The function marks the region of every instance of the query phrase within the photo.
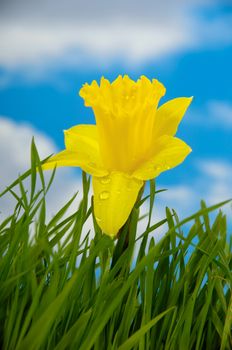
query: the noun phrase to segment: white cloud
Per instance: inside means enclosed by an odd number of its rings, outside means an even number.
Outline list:
[[[187,123],[196,124],[203,127],[212,128],[228,129],[227,130],[232,128],[232,105],[231,101],[212,100],[207,102],[200,110],[190,111],[189,118],[186,119]]]
[[[51,154],[55,151],[55,146],[53,142],[47,137],[43,134],[36,131],[33,127],[28,124],[21,123],[16,123],[5,117],[0,117],[0,147],[1,151],[0,156],[0,164],[4,164],[4,166],[1,170],[1,184],[7,181],[13,181],[15,176],[20,172],[24,171],[28,168],[29,164],[30,156],[30,144],[33,136],[36,135],[36,143],[38,147],[40,154],[41,158],[44,158]]]
[[[226,16],[207,21],[200,20],[192,9],[199,9],[203,6],[213,6],[218,1],[198,1],[194,0],[184,1],[159,0],[138,2],[131,0],[112,2],[104,0],[94,2],[89,0],[84,2],[71,0],[66,2],[53,0],[47,1],[33,1],[23,0],[7,2],[1,5],[0,24],[0,65],[10,69],[20,67],[26,69],[30,67],[52,66],[61,64],[72,65],[81,65],[91,62],[102,62],[106,64],[119,59],[129,63],[140,63],[146,60],[164,56],[182,50],[199,47],[207,42],[211,45],[219,44],[232,41],[232,33],[230,29],[231,17]]]
[[[30,146],[33,135],[41,158],[42,159],[58,151],[53,141],[46,135],[38,131],[28,124],[21,123],[17,123],[5,117],[0,117],[0,162],[1,166],[0,177],[0,193],[4,190],[6,186],[15,180],[19,174],[21,174],[30,167]],[[65,169],[61,169],[55,178],[54,185],[48,196],[48,204],[50,215],[54,214],[62,204],[76,192],[80,189],[80,182],[78,178],[71,170]],[[0,200],[1,213],[7,215],[12,210],[12,206],[14,203],[8,196],[4,196]]]
[[[212,122],[216,124],[220,125],[223,127],[228,127],[232,128],[232,103],[227,101],[211,101],[210,103],[209,101],[208,107],[209,115],[213,116],[212,117]]]
[[[17,23],[2,23],[0,26],[0,39],[1,43],[0,58],[0,64],[9,69],[20,67],[33,66],[41,66],[67,64],[76,66],[83,65],[94,60],[105,64],[110,61],[112,62],[116,59],[122,59],[126,62],[137,63],[153,57],[159,57],[165,54],[175,52],[187,47],[194,39],[188,29],[188,25],[179,20],[174,26],[166,23],[158,23],[144,22],[129,20],[125,21],[117,19],[108,22],[92,23],[83,23],[67,24],[63,27],[59,23],[44,23],[42,27],[38,24],[25,23],[21,24]]]
[[[202,179],[200,182],[202,193],[205,194],[207,200],[210,205],[217,203],[224,200],[231,199],[232,197],[232,163],[227,161],[223,161],[218,159],[206,159],[198,162],[197,165],[202,174]],[[227,205],[227,210],[229,207]]]
[[[231,177],[232,173],[232,164],[228,162],[219,160],[212,160],[208,159],[210,160],[202,160],[198,162],[198,166],[204,175],[209,176],[215,180],[220,181],[227,181],[225,182],[232,181]]]

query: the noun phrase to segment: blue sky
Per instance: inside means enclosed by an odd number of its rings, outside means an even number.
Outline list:
[[[158,1],[147,1],[135,4],[130,0],[109,5],[106,1],[99,1],[97,6],[89,12],[88,7],[92,2],[87,2],[85,6],[80,2],[68,1],[65,9],[60,2],[51,1],[49,7],[44,0],[39,4],[22,0],[20,4],[15,1],[2,5],[0,20],[0,155],[1,164],[0,177],[3,188],[7,180],[12,179],[29,164],[30,137],[34,135],[41,147],[41,154],[45,157],[49,153],[63,148],[63,130],[79,123],[94,123],[92,111],[84,106],[78,92],[83,83],[98,79],[103,75],[112,81],[119,74],[127,74],[136,79],[141,75],[156,78],[163,82],[167,89],[166,95],[162,102],[178,96],[194,96],[194,100],[179,129],[178,136],[185,140],[192,148],[193,152],[181,166],[160,176],[157,180],[158,187],[170,188],[157,204],[162,208],[167,204],[187,213],[197,208],[202,197],[210,204],[232,197],[232,159],[231,155],[232,143],[232,68],[232,6],[226,1],[198,1],[178,2],[165,0],[162,6]],[[78,180],[78,173],[71,171],[62,175],[64,182],[71,178],[68,193],[72,193],[72,187]],[[11,145],[6,158],[6,142],[10,139]]]

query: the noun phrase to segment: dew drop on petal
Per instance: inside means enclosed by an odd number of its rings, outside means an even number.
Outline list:
[[[107,191],[103,191],[99,194],[99,198],[102,200],[105,200],[109,198],[109,192]]]
[[[163,165],[163,167],[165,170],[169,170],[170,168],[170,166],[165,162]]]
[[[110,177],[106,176],[107,177],[102,177],[100,180],[100,181],[102,184],[106,184],[110,183],[111,180]]]
[[[95,217],[97,222],[101,222],[101,219],[99,217]]]

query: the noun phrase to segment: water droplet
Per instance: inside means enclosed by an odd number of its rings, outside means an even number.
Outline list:
[[[155,166],[155,168],[153,168],[157,171],[160,171],[161,170],[161,166]]]
[[[101,200],[105,200],[109,198],[109,192],[107,191],[102,191],[99,196],[99,197]]]
[[[97,222],[101,222],[101,218],[97,217],[95,217]]]
[[[170,168],[170,166],[165,162],[164,161],[163,167],[165,170],[169,170]]]
[[[100,181],[102,184],[106,184],[110,183],[111,180],[110,177],[106,176],[107,177],[102,177],[100,180]]]

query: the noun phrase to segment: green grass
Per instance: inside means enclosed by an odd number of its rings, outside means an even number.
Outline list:
[[[219,210],[226,202],[207,208],[202,201],[199,211],[180,222],[175,211],[167,209],[165,218],[157,224],[152,223],[152,210],[156,193],[154,182],[150,182],[150,195],[138,200],[127,222],[121,231],[119,239],[114,241],[102,234],[94,221],[95,232],[93,240],[88,233],[81,242],[82,228],[87,219],[92,215],[92,204],[88,203],[90,182],[90,178],[83,173],[83,194],[76,212],[67,216],[67,210],[73,201],[74,196],[49,222],[46,218],[46,194],[53,181],[55,170],[52,175],[50,181],[45,181],[36,149],[32,142],[31,169],[23,175],[4,191],[3,195],[14,195],[17,203],[11,215],[0,224],[0,345],[2,349],[26,350],[45,349],[59,350],[68,349],[120,350],[139,349],[178,350],[201,349],[208,350],[232,348],[231,330],[232,326],[232,241],[228,239],[226,216]],[[147,200],[150,207],[147,220],[147,226],[139,239],[136,235],[140,206]],[[155,242],[156,230],[163,225],[169,225],[165,236],[159,242]],[[30,180],[30,191],[26,191],[23,183],[26,178]],[[209,218],[209,212],[215,212],[214,220]]]

